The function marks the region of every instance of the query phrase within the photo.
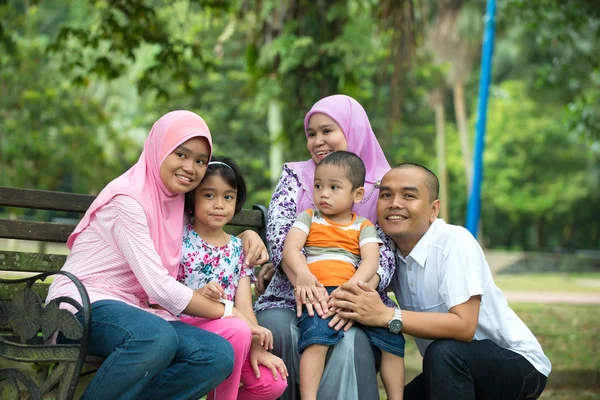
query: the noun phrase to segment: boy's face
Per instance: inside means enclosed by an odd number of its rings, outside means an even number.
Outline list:
[[[352,190],[352,184],[347,177],[346,168],[333,165],[320,165],[316,167],[314,183],[314,201],[317,208],[324,214],[333,221],[341,223],[349,221],[352,211],[353,204],[360,202],[364,194],[364,188],[360,187]]]

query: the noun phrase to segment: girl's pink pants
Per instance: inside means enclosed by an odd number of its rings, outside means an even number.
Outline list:
[[[287,381],[277,373],[277,380],[274,379],[271,370],[259,364],[260,378],[256,378],[250,362],[250,352],[252,337],[250,328],[245,322],[237,318],[229,318],[212,320],[194,317],[182,317],[181,321],[220,335],[230,342],[234,351],[234,367],[231,375],[207,396],[207,400],[274,400],[281,396],[287,386]],[[201,379],[201,377],[190,377],[194,379]]]

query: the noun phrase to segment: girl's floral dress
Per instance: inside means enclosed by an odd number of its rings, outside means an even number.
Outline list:
[[[185,224],[182,245],[182,253],[177,280],[195,290],[200,288],[212,281],[218,281],[224,290],[227,299],[233,301],[238,285],[239,280],[245,277],[250,277],[251,281],[255,281],[253,267],[243,267],[244,258],[241,239],[230,235],[230,240],[224,247],[213,246],[205,242],[196,232],[191,224]]]

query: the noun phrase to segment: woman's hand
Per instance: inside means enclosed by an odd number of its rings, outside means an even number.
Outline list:
[[[273,350],[273,336],[271,331],[266,328],[257,325],[253,325],[251,328],[252,335],[256,335],[258,338],[258,343],[266,350]]]
[[[313,306],[319,316],[324,315],[328,310],[328,303],[329,295],[324,287],[316,278],[312,273],[308,272],[297,276],[296,281],[296,285],[294,289],[297,307],[297,317],[301,317],[302,313],[302,307],[305,306],[309,315],[314,316]]]
[[[270,369],[273,375],[274,380],[278,380],[280,375],[282,379],[286,379],[288,376],[288,372],[283,360],[264,349],[259,343],[253,341],[250,353],[250,359],[251,365],[257,379],[260,379],[260,372],[259,365],[262,365]]]
[[[247,230],[238,236],[241,239],[244,252],[244,262],[245,266],[251,266],[264,264],[269,258],[266,246],[258,234],[251,230]]]
[[[272,262],[268,262],[261,266],[260,270],[257,277],[257,280],[254,287],[257,294],[263,294],[265,291],[269,283],[273,277],[275,273],[275,268]]]
[[[224,294],[224,290],[221,286],[217,281],[212,281],[207,284],[201,288],[196,290],[195,291],[212,300],[216,301],[220,301]]]

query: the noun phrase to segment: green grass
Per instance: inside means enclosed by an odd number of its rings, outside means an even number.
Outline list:
[[[532,331],[540,342],[545,353],[552,363],[552,371],[548,380],[547,389],[540,398],[549,400],[583,400],[600,399],[600,340],[600,308],[596,306],[558,305],[518,303],[512,303],[511,307]],[[410,382],[421,370],[422,359],[412,337],[405,335],[407,340],[405,352],[406,382]],[[385,400],[385,393],[380,385],[381,398]]]
[[[537,337],[545,353],[553,365],[553,372],[578,371],[593,371],[600,373],[600,328],[600,308],[596,306],[533,304],[524,304],[519,303],[510,305]]]
[[[494,281],[499,288],[504,291],[527,292],[533,292],[537,291],[544,292],[600,293],[600,273],[534,273],[530,274],[512,274],[508,275],[498,274],[494,277]]]

